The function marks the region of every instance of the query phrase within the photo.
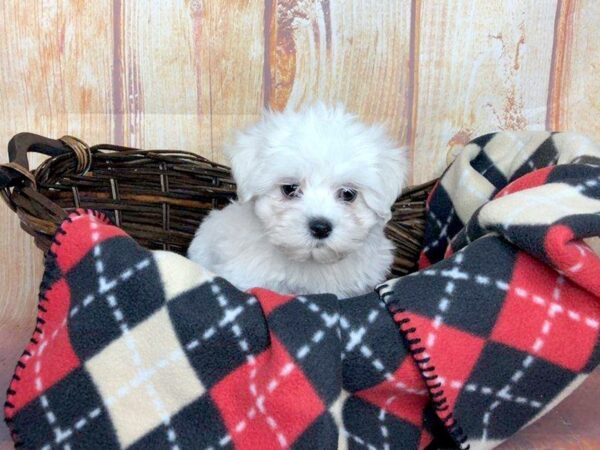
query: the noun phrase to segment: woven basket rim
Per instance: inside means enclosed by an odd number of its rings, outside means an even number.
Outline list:
[[[144,149],[108,144],[88,146],[84,143],[78,144],[76,150],[66,146],[65,142],[39,137],[53,145],[65,147],[42,162],[16,185],[1,190],[2,196],[19,218],[23,229],[34,237],[37,246],[44,250],[48,248],[54,231],[68,214],[78,208],[96,209],[108,214],[115,223],[146,247],[178,251],[182,254],[193,236],[201,219],[213,209],[225,207],[236,195],[236,187],[229,167],[192,152],[174,149]],[[396,254],[391,272],[395,276],[405,274],[416,268],[425,226],[425,211],[427,198],[437,179],[407,187],[392,208],[392,220],[386,228],[386,234],[396,246]],[[0,165],[0,175],[10,169]],[[26,156],[20,155],[20,161],[26,163]],[[67,142],[80,142],[76,137]]]

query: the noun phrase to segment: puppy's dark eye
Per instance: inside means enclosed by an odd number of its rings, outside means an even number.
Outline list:
[[[281,191],[285,197],[290,198],[296,198],[300,196],[301,194],[300,186],[297,184],[283,184],[285,185],[281,185]]]
[[[357,195],[357,191],[353,189],[349,188],[342,188],[337,191],[337,195],[339,199],[345,202],[350,203],[354,201],[356,199]]]

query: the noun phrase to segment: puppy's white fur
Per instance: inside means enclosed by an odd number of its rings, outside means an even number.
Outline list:
[[[331,108],[318,104],[298,112],[266,113],[261,122],[238,134],[234,144],[226,149],[238,188],[238,200],[220,211],[214,211],[203,221],[188,251],[190,258],[244,290],[253,287],[263,287],[283,293],[301,294],[329,292],[344,297],[365,294],[384,279],[393,259],[393,245],[384,235],[384,225],[391,217],[391,206],[399,194],[404,183],[407,168],[405,152],[394,145],[381,126],[367,126],[339,106]],[[327,239],[316,239],[311,234],[307,223],[314,218],[326,218],[334,228]],[[281,184],[299,184],[303,194],[298,198],[287,198],[281,191]],[[352,203],[341,201],[336,194],[341,187],[354,188],[359,194]]]

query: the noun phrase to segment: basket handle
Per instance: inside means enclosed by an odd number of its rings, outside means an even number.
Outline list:
[[[30,170],[27,156],[29,152],[34,152],[43,154],[49,156],[56,156],[71,152],[71,147],[61,140],[51,139],[37,134],[23,132],[15,135],[8,143],[8,151],[9,163],[0,165],[0,189],[8,188],[17,185],[24,179],[35,180]]]

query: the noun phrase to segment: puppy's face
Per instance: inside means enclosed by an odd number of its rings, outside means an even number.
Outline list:
[[[254,211],[264,226],[267,238],[292,260],[330,263],[340,260],[361,247],[375,227],[381,228],[390,217],[390,209],[403,184],[406,164],[403,152],[392,145],[381,128],[366,126],[340,108],[331,109],[319,105],[300,112],[288,112],[267,115],[263,121],[238,136],[236,144],[228,150],[232,163],[233,172],[238,184],[238,195],[241,202],[254,202]]]
[[[360,190],[351,178],[347,178],[343,181],[335,182],[326,179],[317,172],[298,175],[292,171],[293,176],[284,177],[274,184],[268,192],[257,196],[255,200],[255,212],[264,225],[269,240],[287,254],[291,259],[302,261],[311,259],[321,263],[329,263],[337,261],[357,249],[364,242],[373,226],[379,221],[376,213],[368,207]]]

